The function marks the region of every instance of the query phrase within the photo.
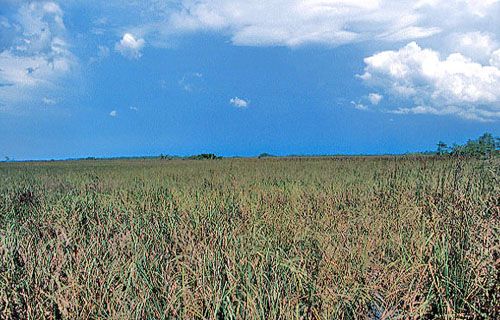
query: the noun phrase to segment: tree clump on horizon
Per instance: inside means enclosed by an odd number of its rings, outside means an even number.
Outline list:
[[[469,140],[463,145],[459,145],[455,143],[451,146],[449,146],[442,141],[438,141],[436,154],[439,155],[463,156],[476,157],[490,157],[500,153],[500,137],[494,137],[489,133],[485,133],[477,139],[473,140]]]
[[[198,155],[194,155],[186,158],[186,159],[193,160],[213,160],[222,159],[222,157],[218,156],[217,156],[214,154],[200,154]]]

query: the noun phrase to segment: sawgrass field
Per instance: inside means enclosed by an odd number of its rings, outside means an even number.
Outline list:
[[[90,160],[55,162],[0,163],[0,319],[390,319],[451,319],[464,318],[494,319],[500,317],[500,187],[498,159],[483,160],[471,158],[420,156],[389,156],[385,157],[350,157],[190,160]]]

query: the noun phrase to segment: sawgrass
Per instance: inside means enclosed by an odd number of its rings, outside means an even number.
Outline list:
[[[492,161],[430,157],[338,157],[313,159],[270,159],[90,161],[38,163],[5,163],[0,166],[0,318],[5,319],[166,319],[171,318],[198,319],[297,319],[496,318],[500,317],[500,200],[498,164]]]

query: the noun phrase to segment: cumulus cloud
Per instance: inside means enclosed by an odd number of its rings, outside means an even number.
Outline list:
[[[383,96],[379,94],[375,93],[370,93],[368,97],[369,100],[372,105],[378,105],[380,103],[383,98]]]
[[[137,112],[139,109],[137,107],[133,106],[129,107],[130,110],[135,111]]]
[[[455,114],[465,118],[484,120],[499,118],[500,106],[500,69],[493,65],[482,65],[459,53],[452,54],[445,58],[440,57],[439,52],[429,49],[423,49],[414,41],[399,50],[395,51],[383,51],[365,59],[366,66],[364,74],[360,76],[367,84],[379,87],[396,96],[413,100],[418,107],[399,110],[403,113]]]
[[[138,59],[143,56],[141,52],[145,45],[145,39],[136,39],[133,35],[129,33],[125,33],[122,38],[119,42],[115,44],[115,50],[121,53],[125,57],[131,59]]]
[[[248,101],[241,99],[237,97],[230,99],[230,103],[234,105],[236,107],[241,108],[245,108],[249,106],[250,101]]]
[[[4,110],[8,109],[13,110],[29,102],[35,103],[41,101],[48,103],[43,100],[46,93],[56,90],[59,86],[58,82],[61,78],[70,74],[77,64],[76,59],[69,50],[69,46],[65,40],[66,29],[63,20],[63,11],[55,2],[34,2],[18,6],[16,15],[9,20],[3,16],[2,21],[2,35],[0,43],[0,83],[7,84],[0,87],[0,103],[5,105]]]
[[[109,115],[112,117],[116,117],[117,116],[117,112],[118,111],[115,110],[111,111]]]

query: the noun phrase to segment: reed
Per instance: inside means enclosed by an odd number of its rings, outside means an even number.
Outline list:
[[[269,159],[90,161],[39,163],[0,163],[0,318],[5,319],[234,319],[295,319],[500,318],[500,199],[498,161],[439,157],[345,157],[309,159]]]

